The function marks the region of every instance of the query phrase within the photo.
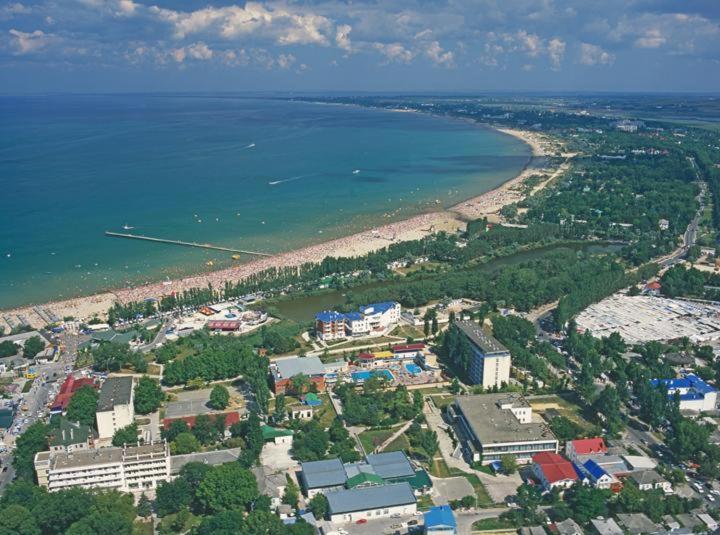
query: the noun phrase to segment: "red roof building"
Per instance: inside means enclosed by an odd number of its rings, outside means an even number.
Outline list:
[[[83,377],[79,378],[69,375],[63,383],[56,397],[51,406],[51,412],[65,412],[70,401],[75,392],[84,386],[90,386],[97,388],[92,378]]]
[[[595,438],[581,439],[569,441],[566,446],[566,455],[572,460],[578,462],[577,457],[581,455],[602,455],[607,454],[608,450],[603,438],[599,437],[595,437]]]
[[[533,473],[541,483],[545,490],[550,490],[554,488],[568,488],[574,484],[579,478],[577,473],[572,463],[560,455],[553,452],[542,452],[532,456],[533,468]]]
[[[225,427],[228,428],[232,425],[240,421],[239,413],[235,411],[230,412],[213,414],[207,414],[213,422],[217,416],[224,415],[225,417]],[[191,429],[195,424],[196,416],[183,416],[185,417],[171,418],[167,418],[163,419],[163,429],[168,430],[173,422],[179,420],[184,420]]]
[[[212,320],[207,322],[207,327],[212,331],[220,330],[221,331],[235,331],[239,330],[241,326],[241,322],[237,320]]]
[[[394,353],[408,353],[412,352],[417,353],[425,350],[425,343],[416,343],[412,344],[397,345],[393,346],[392,349]]]

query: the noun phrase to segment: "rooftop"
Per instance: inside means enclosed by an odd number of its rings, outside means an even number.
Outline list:
[[[606,519],[601,518],[597,518],[590,521],[600,535],[623,535],[623,531],[617,523],[612,518]]]
[[[583,535],[583,529],[571,518],[566,519],[566,520],[556,523],[555,526],[559,535]]]
[[[546,440],[553,441],[557,440],[548,427],[541,423],[520,423],[510,410],[501,408],[501,405],[509,405],[515,408],[530,407],[529,403],[518,393],[501,393],[499,394],[487,394],[468,396],[460,396],[456,398],[456,404],[468,424],[479,441],[484,444],[496,444]]]
[[[532,456],[532,461],[540,467],[545,477],[549,483],[554,483],[559,481],[570,480],[574,481],[579,478],[571,462],[564,458],[558,454],[551,452],[542,452]]]
[[[389,479],[405,477],[414,477],[415,471],[404,452],[400,451],[391,452],[367,455],[366,460],[370,464],[377,475],[384,479]]]
[[[373,509],[386,508],[416,503],[416,498],[410,485],[406,482],[379,486],[374,486],[329,492],[325,495],[328,501],[329,510],[331,514],[340,514]]]
[[[640,486],[641,485],[663,483],[668,481],[654,470],[644,470],[646,471],[635,472],[631,473],[630,477]]]
[[[660,530],[658,526],[654,523],[643,513],[632,513],[630,514],[617,514],[618,519],[627,529],[629,533],[634,535],[658,533]]]
[[[674,396],[677,391],[681,400],[703,399],[708,394],[717,392],[714,388],[698,377],[692,374],[688,374],[687,376],[675,379],[655,379],[650,382],[655,387],[662,383],[668,388],[668,396]]]
[[[509,353],[507,349],[499,342],[495,338],[484,333],[480,325],[471,321],[464,320],[460,321],[456,321],[456,325],[470,340],[477,347],[485,354],[504,353]]]
[[[87,442],[92,435],[92,427],[77,422],[70,422],[67,418],[63,417],[59,419],[59,427],[52,431],[48,442],[50,446],[68,446]]]
[[[452,509],[447,505],[442,505],[440,506],[434,506],[424,513],[424,522],[426,529],[430,527],[449,527],[456,528],[457,524]]]
[[[308,489],[321,488],[336,486],[341,486],[345,484],[347,477],[342,461],[336,458],[335,459],[307,462],[301,463],[302,476]]]
[[[112,377],[107,379],[103,384],[100,391],[97,408],[98,412],[105,411],[111,411],[117,405],[127,405],[131,403],[132,395],[133,377],[126,376],[120,377]]]
[[[397,302],[388,301],[387,302],[373,303],[366,305],[360,307],[360,312],[367,315],[367,314],[384,313],[393,308],[397,305]]]
[[[580,439],[571,441],[574,450],[577,455],[584,455],[598,453],[607,453],[607,447],[603,438],[597,437],[596,438]]]
[[[138,459],[151,457],[168,455],[167,447],[165,443],[155,443],[136,446],[118,447],[111,447],[96,449],[75,451],[71,453],[59,452],[50,454],[50,468],[57,470],[69,469],[95,465],[118,464],[126,460],[130,460],[134,457]]]
[[[275,366],[273,372],[276,379],[288,379],[301,374],[309,376],[317,376],[325,374],[325,368],[318,356],[309,356],[307,357],[293,357],[284,359],[280,359],[273,362]]]

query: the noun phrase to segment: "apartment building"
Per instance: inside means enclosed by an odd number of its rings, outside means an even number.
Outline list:
[[[134,419],[134,407],[133,403],[134,383],[132,377],[111,377],[104,382],[101,388],[98,400],[96,416],[99,439],[106,442],[111,439],[116,431],[131,424]]]
[[[124,492],[140,492],[156,488],[161,481],[170,481],[170,453],[166,442],[116,448],[115,447],[67,452],[61,451],[44,451],[36,454],[34,461],[38,484],[51,492],[75,487],[113,489]]]
[[[462,320],[455,323],[461,332],[467,339],[470,344],[473,353],[468,372],[469,377],[472,383],[482,386],[487,389],[509,382],[511,363],[511,356],[509,351],[493,337],[484,333],[481,326],[475,322]]]

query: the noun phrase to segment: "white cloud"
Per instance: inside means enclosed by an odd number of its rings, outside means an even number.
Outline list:
[[[660,30],[656,28],[652,28],[645,31],[643,36],[638,38],[635,42],[635,46],[642,48],[658,48],[666,43],[667,39],[663,36]]]
[[[614,55],[606,51],[597,45],[585,43],[581,43],[580,54],[580,64],[591,66],[596,65],[608,65],[613,63],[615,58]]]
[[[282,69],[287,69],[291,67],[295,63],[296,59],[292,54],[280,54],[277,59],[278,66]]]
[[[340,49],[344,50],[349,53],[353,51],[353,50],[349,35],[352,29],[350,25],[345,24],[339,25],[336,29],[335,42]]]
[[[29,33],[14,29],[10,29],[11,41],[12,45],[15,49],[15,55],[23,55],[37,52],[52,42],[56,40],[55,36],[51,34],[47,34],[39,29]]]
[[[560,69],[561,63],[565,52],[566,46],[565,42],[558,38],[554,38],[549,41],[547,48],[548,56],[550,60],[552,70],[556,70]]]
[[[179,49],[175,49],[170,52],[171,57],[178,63],[182,63],[185,60],[186,56],[186,52],[184,48],[177,48]]]
[[[543,40],[538,35],[529,33],[524,30],[521,30],[516,33],[515,37],[524,51],[531,57],[537,57],[543,50]]]
[[[26,15],[32,13],[32,8],[21,3],[18,2],[14,3],[10,3],[1,7],[0,8],[0,20],[9,20],[13,18],[18,15]]]
[[[415,53],[399,43],[373,43],[373,48],[380,52],[387,60],[389,62],[403,63],[408,64],[413,60]]]
[[[449,68],[454,67],[454,53],[451,51],[445,51],[440,45],[438,41],[432,41],[427,47],[425,51],[426,56],[437,65],[443,66]]]
[[[187,47],[187,52],[188,56],[194,59],[201,60],[207,60],[212,59],[213,55],[213,51],[203,42],[197,42]]]

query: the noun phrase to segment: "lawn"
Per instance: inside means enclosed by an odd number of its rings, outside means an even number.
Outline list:
[[[431,396],[432,401],[438,409],[442,409],[453,403],[455,399],[455,397],[451,395],[442,395],[438,396]]]
[[[164,517],[162,519],[158,526],[158,533],[161,535],[177,533],[184,533],[199,525],[202,521],[202,517],[193,515],[192,513],[187,513],[185,520],[182,526],[179,526],[175,523],[177,518],[180,513],[175,514],[171,514]]]
[[[430,496],[428,495],[421,495],[417,501],[417,509],[422,511],[423,510],[427,510],[431,508],[434,504]]]
[[[586,419],[582,414],[583,408],[572,400],[573,394],[569,393],[561,396],[555,395],[529,397],[528,400],[534,411],[542,415],[549,409],[555,409],[560,415],[565,417],[579,425],[585,433],[591,434],[597,431],[597,427]]]
[[[406,436],[402,434],[388,445],[383,451],[385,452],[402,451],[410,451],[410,445],[408,440]]]
[[[135,535],[153,535],[154,533],[153,526],[153,522],[143,522],[137,519],[133,525],[133,529],[132,534]]]
[[[23,386],[22,391],[22,393],[28,393],[32,387],[33,381],[35,380],[27,380]]]
[[[391,429],[386,430],[384,429],[378,429],[376,430],[366,430],[359,434],[359,438],[366,453],[370,453],[392,435],[394,431]]]
[[[424,332],[413,326],[409,325],[400,325],[390,332],[390,336],[396,336],[406,338],[418,339],[422,339],[425,337]]]
[[[515,528],[514,524],[511,521],[499,518],[487,518],[475,522],[472,526],[473,530],[482,531],[496,530],[505,529],[514,530]]]
[[[435,458],[432,462],[429,468],[429,473],[433,476],[440,478],[445,478],[459,476],[465,477],[475,490],[478,506],[480,508],[493,506],[494,504],[483,484],[480,480],[477,475],[467,473],[455,468],[450,468],[444,460]]]

